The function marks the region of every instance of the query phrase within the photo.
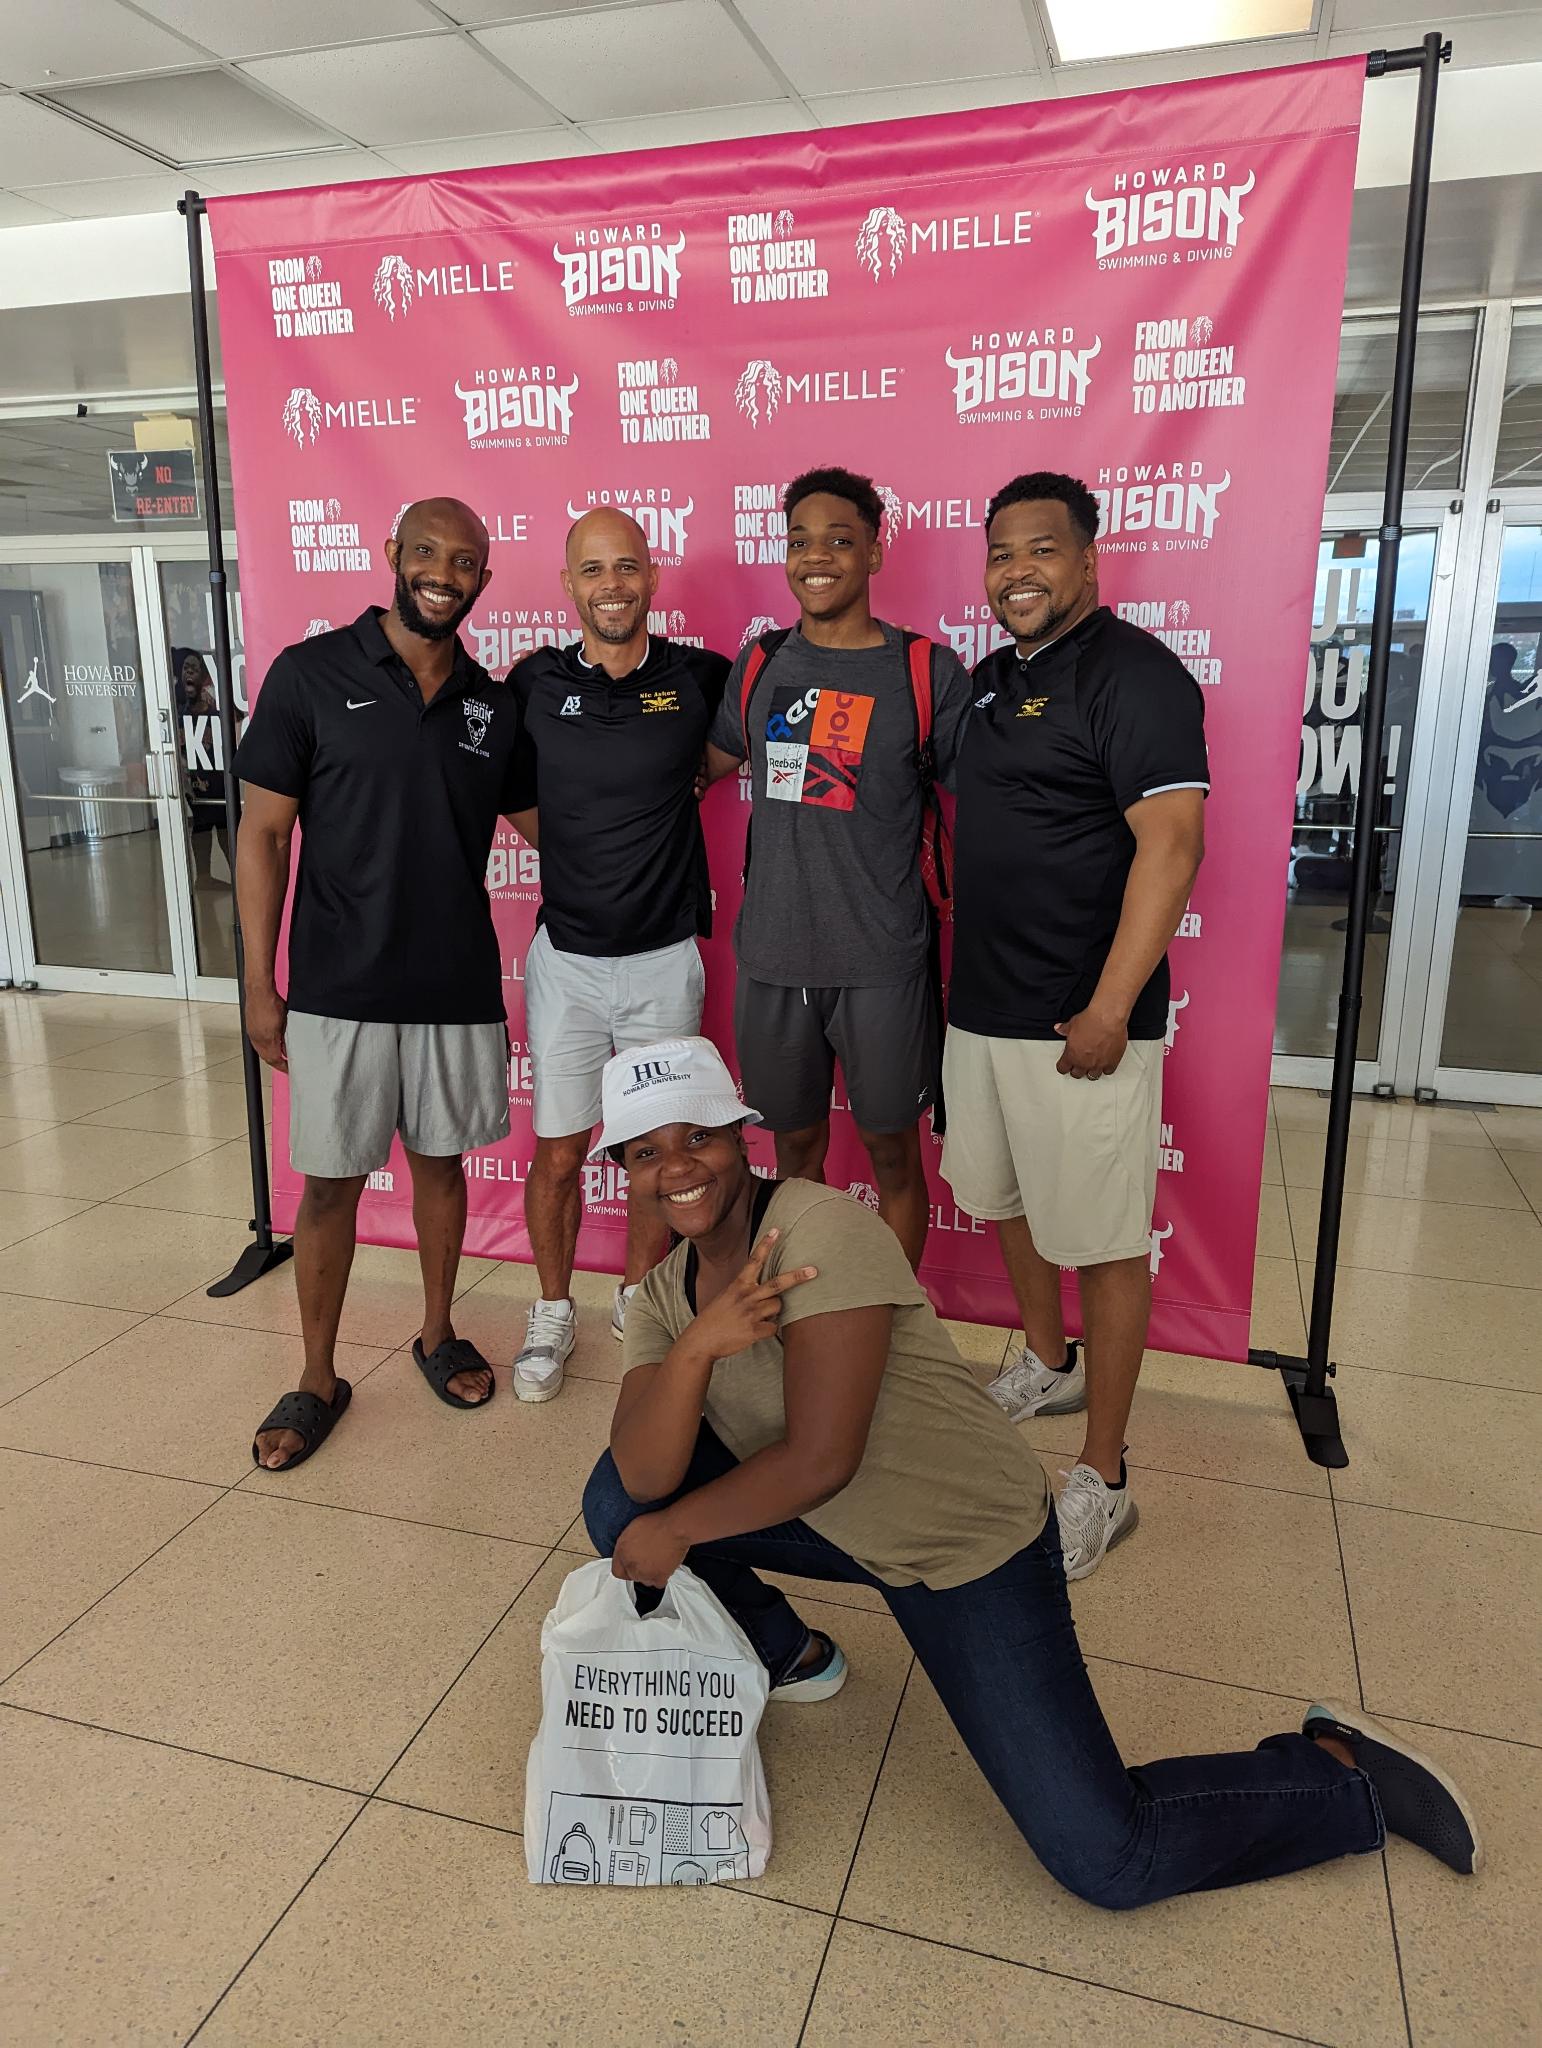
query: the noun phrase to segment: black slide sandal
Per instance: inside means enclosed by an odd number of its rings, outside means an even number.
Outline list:
[[[284,1473],[304,1462],[323,1444],[351,1402],[352,1384],[339,1377],[331,1406],[309,1392],[292,1391],[283,1395],[259,1427],[256,1436],[272,1430],[288,1429],[302,1436],[302,1448],[277,1468],[263,1467],[255,1436],[252,1449],[253,1460],[261,1469]]]
[[[470,1341],[453,1337],[425,1356],[420,1338],[414,1341],[412,1351],[414,1360],[430,1386],[445,1404],[463,1410],[476,1410],[489,1405],[496,1391],[496,1383],[491,1366]],[[485,1370],[489,1375],[489,1389],[483,1400],[466,1400],[448,1391],[448,1382],[458,1374]]]

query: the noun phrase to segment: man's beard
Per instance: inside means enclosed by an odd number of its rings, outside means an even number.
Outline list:
[[[1032,643],[1042,642],[1054,636],[1061,628],[1074,610],[1077,600],[1073,599],[1057,607],[1052,603],[1042,623],[1032,636]],[[1008,633],[1012,630],[1000,613],[996,612],[997,621]]]
[[[624,645],[636,635],[641,614],[640,608],[634,608],[627,623],[622,623],[603,617],[590,606],[585,622],[596,638],[610,645]]]
[[[472,607],[475,597],[466,599],[454,612],[439,620],[428,617],[419,607],[406,576],[398,570],[395,589],[395,608],[402,622],[410,632],[431,641],[439,641],[453,636]]]

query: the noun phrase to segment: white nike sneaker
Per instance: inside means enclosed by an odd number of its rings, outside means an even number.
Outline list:
[[[525,1343],[513,1361],[512,1384],[519,1400],[538,1403],[555,1398],[563,1384],[565,1362],[575,1346],[576,1310],[572,1301],[556,1306],[538,1300],[528,1312]]]
[[[988,1384],[986,1390],[1014,1423],[1035,1415],[1055,1415],[1080,1411],[1086,1407],[1086,1373],[1077,1342],[1068,1346],[1069,1368],[1060,1371],[1047,1366],[1033,1349],[1025,1344],[1015,1349],[1004,1369]]]
[[[634,1283],[629,1286],[618,1284],[615,1290],[611,1323],[611,1332],[616,1341],[620,1342],[623,1338],[627,1309],[639,1283]]]
[[[1133,1532],[1140,1518],[1127,1478],[1122,1488],[1110,1488],[1095,1468],[1079,1462],[1068,1474],[1057,1505],[1066,1578],[1071,1581],[1083,1579],[1096,1569],[1109,1549]]]

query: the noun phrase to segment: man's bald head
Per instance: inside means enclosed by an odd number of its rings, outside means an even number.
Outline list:
[[[490,551],[490,539],[483,521],[467,504],[453,497],[431,497],[409,504],[402,512],[397,524],[396,537],[399,542],[426,533],[440,536],[480,549],[480,563],[485,565]]]
[[[464,503],[448,496],[419,500],[405,507],[385,551],[397,579],[392,610],[409,632],[429,640],[444,640],[453,635],[488,581],[489,534],[479,516]]]
[[[649,605],[657,589],[658,572],[652,561],[648,539],[638,521],[616,507],[599,506],[581,516],[568,531],[563,587],[574,601],[584,631],[585,645],[591,660],[598,660],[601,647],[619,648],[631,643],[645,651]]]
[[[566,544],[566,558],[570,572],[577,562],[592,556],[598,559],[621,557],[651,567],[650,544],[642,528],[634,518],[617,508],[601,505],[580,516],[569,529]]]

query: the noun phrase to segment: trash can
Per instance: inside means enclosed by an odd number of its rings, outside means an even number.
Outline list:
[[[120,768],[107,770],[67,767],[60,770],[60,780],[66,792],[79,799],[81,834],[89,841],[98,841],[110,835],[112,829],[109,799],[126,794],[125,778]]]

